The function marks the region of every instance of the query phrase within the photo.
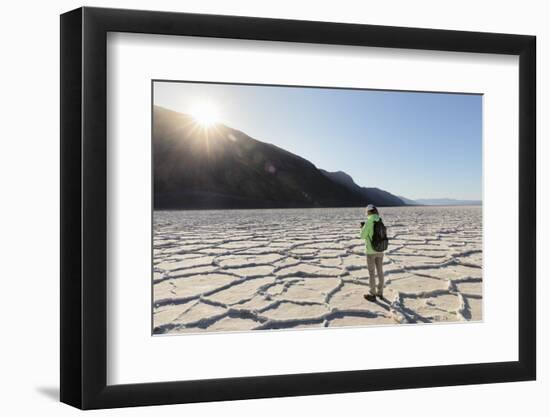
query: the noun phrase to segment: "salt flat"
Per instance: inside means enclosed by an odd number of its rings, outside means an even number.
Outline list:
[[[388,229],[390,244],[384,258],[386,284],[384,292],[385,300],[367,301],[363,296],[368,290],[368,274],[363,241],[358,239],[364,208],[189,211],[155,211],[154,216],[153,330],[154,334],[318,327],[357,326],[464,321],[478,321],[482,319],[482,245],[481,206],[466,207],[403,207],[381,208],[380,213]]]

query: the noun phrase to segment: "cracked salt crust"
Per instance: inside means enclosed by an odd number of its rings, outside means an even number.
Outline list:
[[[363,296],[369,289],[363,241],[357,238],[364,210],[359,208],[255,210],[185,211],[158,211],[154,213],[153,321],[155,334],[321,327],[360,326],[482,320],[482,242],[481,207],[401,207],[381,209],[381,214],[388,229],[390,244],[384,258],[386,281],[384,293],[386,300],[366,301]]]

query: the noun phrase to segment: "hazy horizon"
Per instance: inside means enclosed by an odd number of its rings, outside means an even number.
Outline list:
[[[218,122],[241,131],[255,139],[275,145],[309,160],[318,168],[330,171],[343,171],[350,175],[359,186],[379,188],[408,199],[431,199],[482,200],[482,95],[323,88],[303,88],[291,87],[156,81],[154,85],[154,104],[178,112],[209,118],[208,122]]]

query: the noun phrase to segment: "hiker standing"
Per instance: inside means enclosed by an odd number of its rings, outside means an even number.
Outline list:
[[[384,251],[388,245],[388,241],[386,233],[386,229],[378,212],[377,208],[370,203],[366,208],[367,218],[362,227],[361,231],[360,238],[365,240],[366,244],[366,250],[367,266],[369,274],[369,279],[370,293],[364,297],[370,301],[374,301],[376,297],[383,298],[384,283],[383,262]],[[378,286],[376,286],[375,272],[378,276]]]

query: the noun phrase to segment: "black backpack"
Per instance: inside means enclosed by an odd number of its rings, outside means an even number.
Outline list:
[[[386,250],[388,246],[388,240],[387,235],[386,228],[381,218],[380,220],[374,222],[373,235],[371,241],[373,249],[377,252],[382,252]]]

